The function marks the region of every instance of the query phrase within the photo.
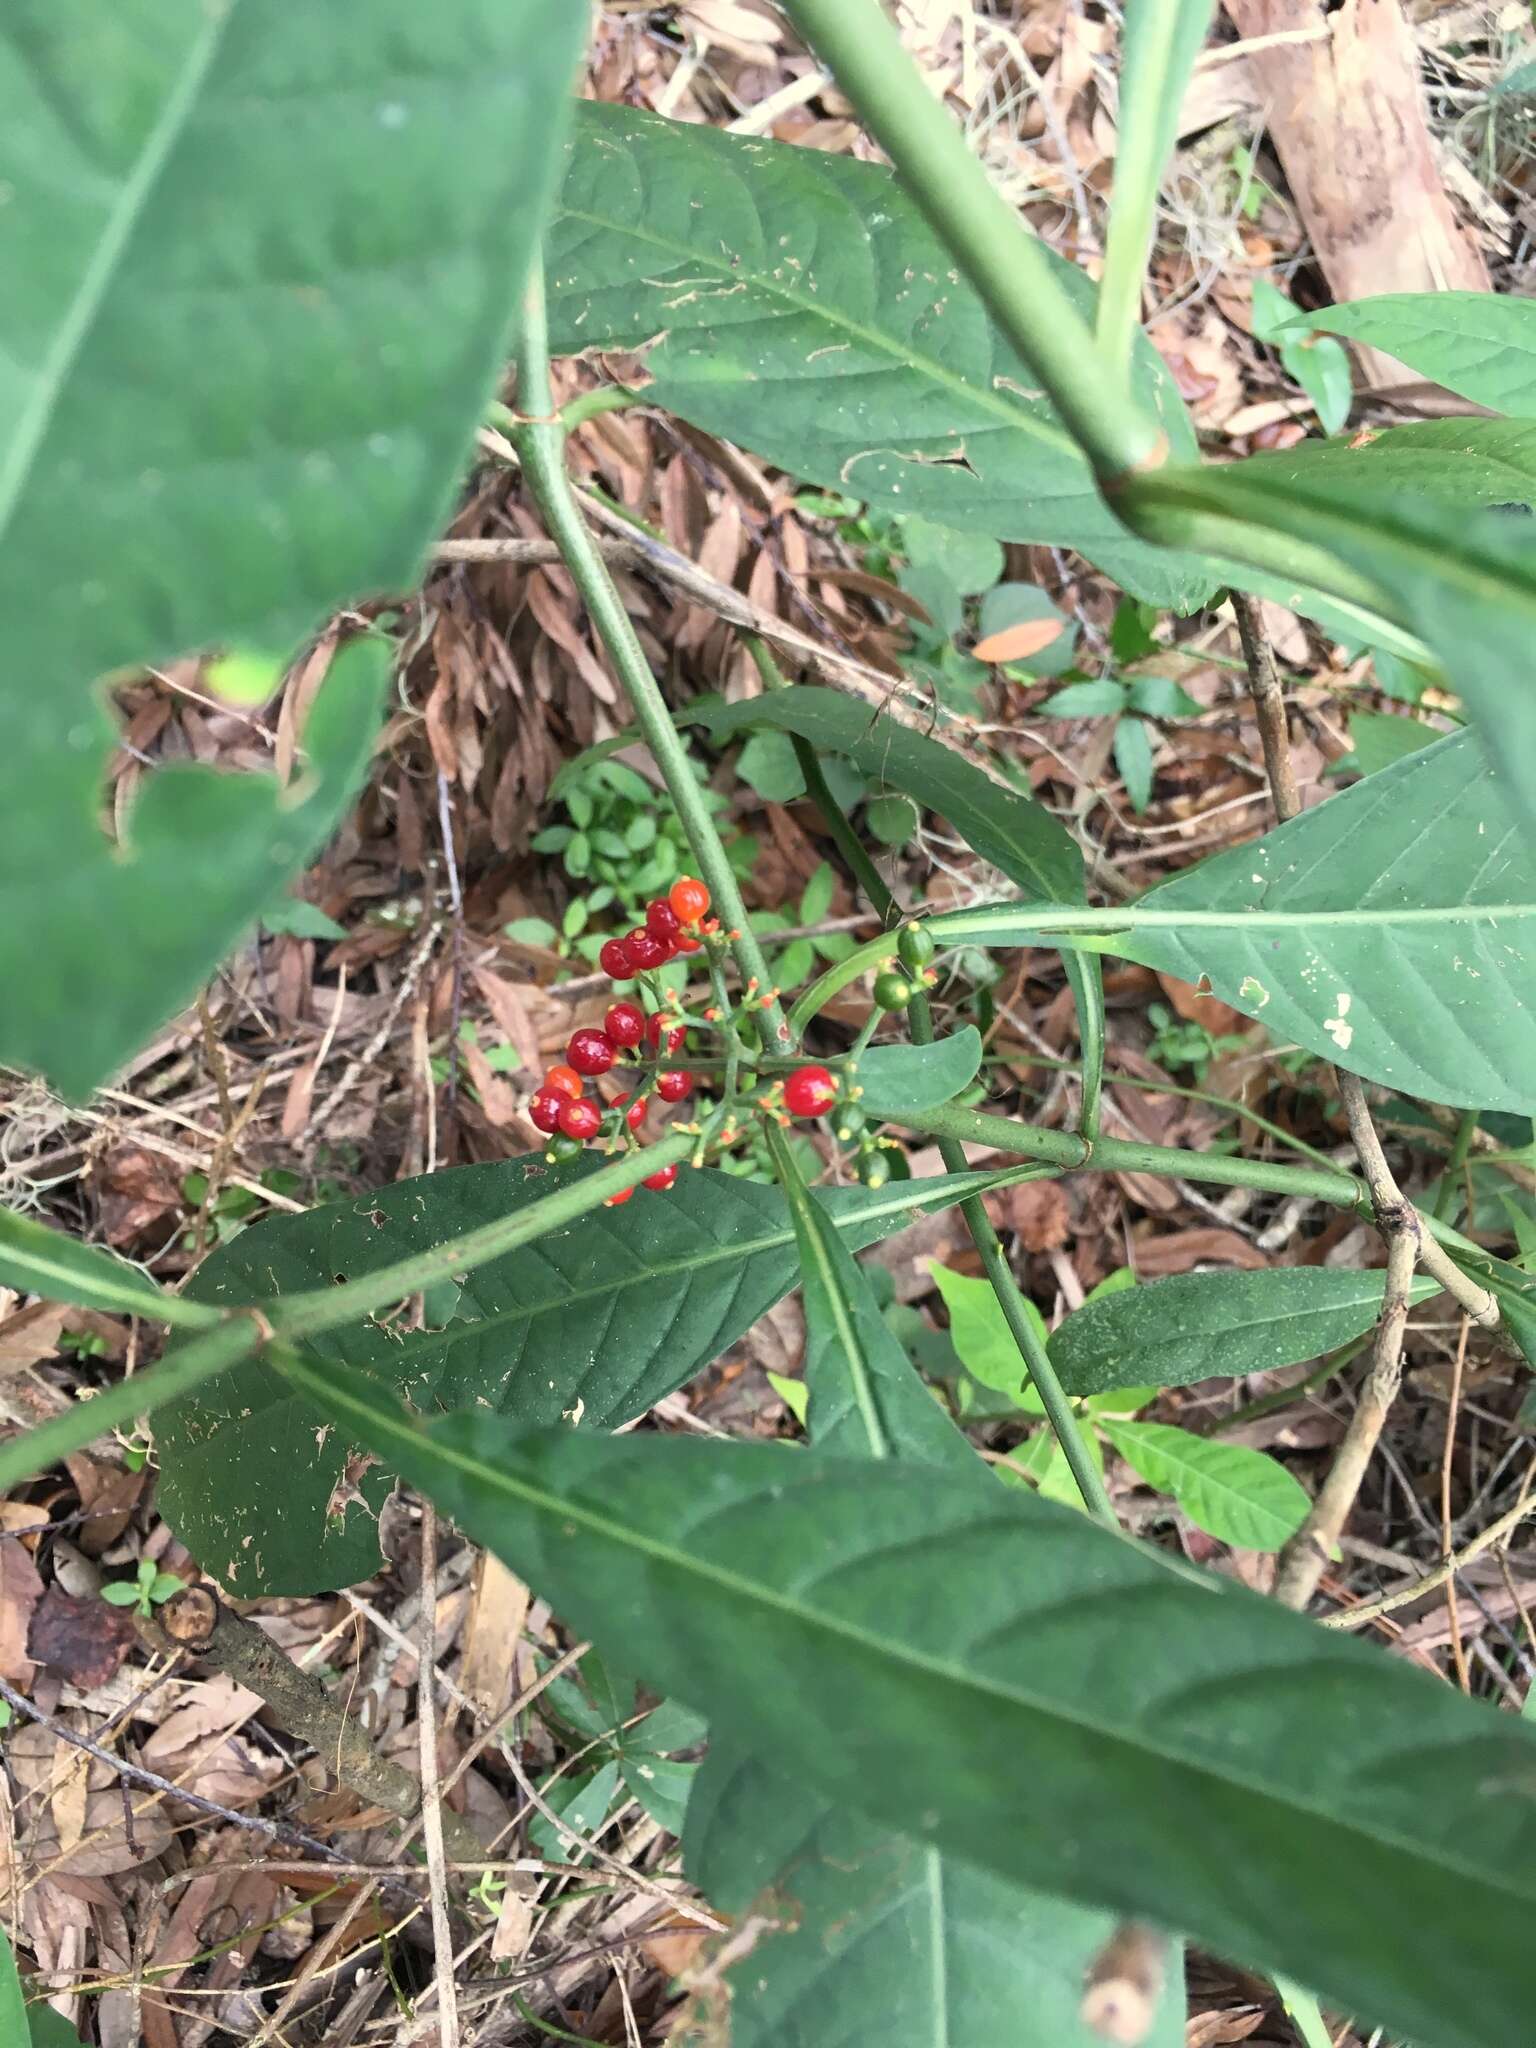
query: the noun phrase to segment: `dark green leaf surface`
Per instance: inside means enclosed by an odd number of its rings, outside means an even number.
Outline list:
[[[27,2036],[26,2010],[12,1948],[4,1929],[0,1927],[0,2042],[20,2044]]]
[[[1425,378],[1497,412],[1528,418],[1536,415],[1536,300],[1468,291],[1384,295],[1297,316],[1291,325],[1342,336],[1388,353]]]
[[[351,9],[187,0],[15,0],[0,25],[0,190],[0,608],[9,622],[0,690],[7,740],[0,766],[0,1058],[41,1067],[69,1093],[84,1094],[187,997],[336,822],[371,747],[376,673],[333,678],[322,695],[312,780],[300,803],[279,804],[270,785],[187,767],[154,777],[126,822],[127,859],[113,859],[99,822],[114,727],[95,685],[104,674],[217,642],[280,660],[343,601],[412,583],[495,375],[549,187],[587,15],[573,0],[448,0],[432,9],[376,0],[362,35]]]
[[[1349,448],[1333,444],[1303,464],[1266,456],[1218,467],[1164,473],[1129,486],[1122,500],[1131,518],[1151,511],[1161,530],[1177,533],[1186,519],[1223,521],[1234,560],[1267,559],[1269,547],[1250,537],[1267,529],[1311,550],[1325,550],[1376,590],[1373,606],[1428,648],[1472,710],[1489,759],[1532,840],[1536,840],[1536,695],[1524,681],[1536,629],[1536,521],[1528,510],[1536,493],[1536,422],[1429,422],[1461,430],[1463,445],[1443,437],[1430,465],[1392,453],[1400,435],[1420,435],[1422,428],[1398,429],[1355,457],[1373,466],[1348,469]],[[1247,578],[1238,570],[1232,580],[1273,589],[1274,577]],[[1360,634],[1370,645],[1390,644],[1367,627]],[[1473,431],[1494,428],[1503,441]],[[1297,609],[1310,609],[1304,595],[1296,596]]]
[[[697,1707],[719,1733],[802,1774],[830,1797],[1011,1877],[1117,1912],[1151,1914],[1254,1966],[1298,1974],[1344,2008],[1446,2048],[1499,2048],[1522,2035],[1530,2005],[1524,1947],[1536,1898],[1536,1732],[1355,1643],[1341,1642],[1229,1582],[1195,1573],[1048,1503],[927,1468],[818,1459],[784,1446],[722,1446],[556,1432],[519,1439],[501,1418],[468,1412],[421,1428],[387,1412],[367,1383],[314,1381],[310,1392],[540,1591],[570,1624],[634,1662],[649,1682]]]
[[[642,1189],[622,1208],[602,1209],[466,1275],[453,1319],[444,1329],[402,1333],[373,1320],[310,1340],[308,1354],[324,1366],[345,1361],[424,1409],[486,1404],[527,1429],[567,1421],[608,1429],[643,1413],[747,1330],[798,1278],[792,1225],[778,1190],[707,1169],[685,1172],[665,1195]],[[351,1442],[330,1429],[270,1364],[242,1364],[159,1414],[162,1511],[189,1549],[238,1596],[346,1585],[369,1576],[379,1561],[375,1518],[393,1480],[387,1470],[369,1469],[354,1489],[345,1486]],[[354,1279],[524,1207],[594,1169],[588,1160],[552,1169],[536,1158],[451,1169],[300,1215],[269,1216],[216,1251],[196,1273],[187,1294],[202,1301],[245,1304]],[[979,1174],[818,1195],[856,1248],[901,1228],[916,1215],[997,1183],[997,1176]]]
[[[1166,1387],[1269,1370],[1322,1357],[1372,1328],[1380,1312],[1384,1274],[1328,1268],[1299,1267],[1182,1274],[1098,1297],[1068,1316],[1049,1339],[1050,1356],[1065,1389],[1078,1397],[1136,1384]],[[1425,1299],[1438,1290],[1422,1278],[1415,1283],[1414,1299]]]
[[[1103,2048],[1103,2039],[1078,2016],[1087,1968],[1113,1932],[1114,1918],[996,1876],[907,1835],[899,1835],[754,1761],[713,1750],[694,1787],[684,1843],[688,1872],[721,1911],[780,1917],[778,1931],[764,1933],[730,1976],[731,2048],[892,2048]],[[1182,1986],[1172,1985],[1143,2048],[1183,2048]]]
[[[871,1047],[859,1058],[856,1081],[861,1091],[860,1106],[869,1116],[898,1119],[906,1112],[920,1112],[949,1101],[973,1080],[981,1065],[983,1049],[980,1035],[971,1025],[929,1045],[897,1044]]]
[[[1003,539],[1046,541],[1078,548],[1140,597],[1190,610],[1213,586],[1202,562],[1152,550],[1126,533],[1102,503],[1085,462],[1039,391],[1037,380],[992,326],[986,310],[889,171],[829,153],[734,136],[617,106],[583,103],[548,242],[549,313],[555,352],[649,347],[653,402],[802,476],[891,510]],[[1194,459],[1194,432],[1154,349],[1138,336],[1138,383],[1180,458]],[[1050,256],[1062,287],[1088,311],[1093,290],[1079,269]]]
[[[790,732],[807,740],[820,751],[848,756],[868,775],[875,776],[948,820],[979,856],[1009,876],[1020,887],[1051,901],[1074,902],[1084,898],[1082,855],[1065,828],[1034,799],[1009,788],[955,751],[842,693],[811,686],[795,686],[722,709],[711,720],[711,735],[718,743],[752,727]]]

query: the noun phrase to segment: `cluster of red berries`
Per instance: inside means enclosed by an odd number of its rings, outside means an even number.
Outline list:
[[[687,1033],[682,1023],[667,1023],[659,1011],[648,1016],[636,1003],[624,999],[609,1006],[602,1026],[577,1029],[568,1043],[565,1062],[551,1068],[529,1102],[528,1113],[536,1128],[552,1137],[552,1155],[570,1157],[603,1129],[605,1109],[584,1094],[584,1082],[610,1072],[622,1054],[646,1047],[652,1056],[669,1058],[682,1048]],[[702,941],[683,927],[698,924],[710,906],[710,893],[703,883],[685,876],[674,883],[667,899],[649,904],[645,925],[601,947],[600,964],[617,981],[657,968],[676,955],[699,951]],[[664,1102],[677,1103],[689,1096],[695,1082],[691,1072],[668,1068],[654,1075],[653,1092]],[[611,1104],[631,1131],[638,1131],[646,1115],[647,1101],[628,1092]],[[660,1193],[672,1188],[677,1178],[677,1166],[669,1164],[644,1180],[643,1185]],[[613,1206],[628,1200],[631,1189],[611,1198]]]
[[[703,882],[685,875],[673,884],[666,897],[648,904],[644,923],[622,937],[606,941],[599,952],[599,966],[617,982],[659,968],[675,956],[699,952],[702,941],[690,927],[697,927],[710,907],[710,892]]]

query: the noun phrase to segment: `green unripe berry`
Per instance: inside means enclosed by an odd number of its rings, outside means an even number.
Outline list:
[[[912,923],[902,926],[897,938],[897,949],[901,962],[909,971],[919,972],[931,962],[936,952],[935,941],[925,924]]]
[[[867,1188],[875,1190],[884,1186],[891,1179],[891,1165],[883,1151],[875,1150],[860,1157],[857,1168],[859,1179]]]
[[[904,1007],[910,1000],[913,992],[910,984],[903,975],[893,970],[886,970],[876,976],[873,986],[874,1001],[883,1010],[894,1010]]]
[[[552,1137],[546,1149],[546,1156],[556,1163],[565,1163],[582,1156],[586,1147],[578,1140],[562,1133]]]
[[[835,1134],[839,1141],[846,1142],[854,1138],[863,1130],[866,1120],[863,1112],[852,1104],[843,1104],[837,1110],[834,1125]]]

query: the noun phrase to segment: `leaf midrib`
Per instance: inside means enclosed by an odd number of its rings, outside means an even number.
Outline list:
[[[121,189],[51,347],[0,467],[0,537],[7,533],[32,473],[33,462],[55,412],[57,402],[83,348],[94,319],[117,273],[147,200],[185,126],[240,0],[227,0],[223,7],[205,6],[205,25],[189,50],[182,70]]]
[[[1027,925],[1043,932],[1113,938],[1148,930],[1203,928],[1226,929],[1309,930],[1408,925],[1424,926],[1521,921],[1536,917],[1536,900],[1523,903],[1422,906],[1382,909],[1266,911],[1255,908],[1152,910],[1129,907],[1066,909],[1054,904],[1007,903],[983,906],[974,912],[941,915],[932,921],[936,932],[966,935]]]
[[[555,213],[603,233],[626,235],[676,260],[686,261],[733,285],[748,284],[798,315],[812,315],[829,329],[858,340],[904,370],[918,369],[934,383],[996,413],[1000,425],[1030,435],[1080,464],[1084,463],[1076,445],[1063,429],[1033,413],[1020,410],[990,388],[968,382],[930,356],[907,347],[815,297],[800,295],[771,277],[715,259],[688,244],[673,241],[633,223],[622,224],[565,203],[563,197],[556,202]],[[760,227],[764,226],[764,213],[746,177],[733,165],[732,172],[744,188]],[[1083,492],[1092,495],[1089,473],[1083,466]],[[624,133],[623,146],[632,163],[631,133]],[[995,352],[996,339],[988,318],[988,332]],[[601,129],[593,129],[605,141],[612,139]]]
[[[1515,1904],[1528,1904],[1535,1895],[1496,1881],[1487,1867],[1468,1862],[1392,1830],[1371,1830],[1356,1813],[1341,1819],[1337,1806],[1254,1781],[1222,1759],[1219,1769],[1207,1759],[1157,1749],[1134,1732],[1085,1715],[1070,1717],[1056,1704],[1003,1685],[903,1643],[898,1646],[841,1617],[823,1613],[786,1594],[608,1519],[582,1503],[543,1491],[442,1442],[433,1435],[355,1400],[344,1388],[332,1385],[315,1389],[331,1408],[350,1407],[366,1419],[370,1434],[391,1433],[494,1490],[509,1494],[569,1531],[574,1524],[603,1540],[637,1551],[660,1566],[704,1578],[749,1610],[752,1604],[772,1609],[814,1633],[844,1640],[901,1673],[909,1667],[1012,1708],[1023,1708],[1070,1731],[1077,1740],[1086,1732],[1163,1767],[1170,1763],[1273,1805],[1343,1828],[1381,1846],[1408,1853],[1423,1863],[1495,1890]]]

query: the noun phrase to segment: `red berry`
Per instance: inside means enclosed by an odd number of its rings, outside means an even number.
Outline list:
[[[644,1012],[632,1002],[620,1002],[611,1006],[605,1015],[604,1030],[611,1041],[620,1048],[632,1048],[640,1044],[645,1030],[646,1021]]]
[[[678,1169],[676,1164],[671,1164],[646,1177],[643,1184],[646,1188],[659,1192],[665,1192],[671,1189],[676,1182]]]
[[[660,1052],[663,1026],[662,1013],[652,1013],[646,1022],[645,1029],[646,1042],[654,1052]],[[682,1048],[686,1035],[686,1026],[677,1023],[667,1030],[665,1053],[669,1056]]]
[[[784,1087],[785,1106],[793,1117],[803,1119],[818,1118],[826,1113],[837,1098],[837,1084],[829,1071],[821,1065],[810,1065],[797,1070],[788,1077]]]
[[[659,1074],[656,1081],[656,1093],[663,1100],[669,1102],[679,1102],[690,1093],[694,1084],[694,1076],[685,1070],[675,1069],[665,1071]]]
[[[551,1134],[558,1128],[560,1109],[570,1098],[555,1090],[544,1087],[535,1092],[528,1105],[529,1118],[542,1133]]]
[[[702,941],[680,930],[672,941],[678,954],[689,955],[699,952],[702,946]]]
[[[668,903],[680,922],[685,925],[696,924],[711,905],[711,894],[703,882],[684,875],[672,884],[668,896]]]
[[[625,1120],[630,1130],[638,1130],[645,1120],[648,1104],[645,1099],[632,1099],[631,1094],[626,1093],[616,1098],[613,1107],[625,1109]]]
[[[634,1193],[634,1187],[623,1190],[606,1199],[604,1206],[620,1206],[629,1201]]]
[[[583,1028],[574,1033],[567,1047],[567,1060],[578,1075],[593,1076],[602,1074],[612,1067],[616,1058],[616,1047],[604,1031],[592,1028]]]
[[[571,1099],[579,1098],[583,1091],[582,1079],[572,1066],[562,1064],[551,1067],[544,1079],[541,1092],[553,1092]]]
[[[635,967],[624,942],[619,939],[610,939],[602,945],[599,955],[600,968],[616,981],[628,980],[634,975]]]
[[[602,1115],[597,1105],[589,1099],[564,1100],[558,1115],[559,1128],[565,1136],[582,1141],[592,1138],[601,1129]]]
[[[661,967],[671,955],[671,947],[642,926],[636,928],[627,934],[623,942],[626,954],[635,970],[650,970]]]
[[[646,927],[653,937],[666,944],[675,944],[680,930],[679,919],[668,901],[658,899],[648,905],[645,918]]]

